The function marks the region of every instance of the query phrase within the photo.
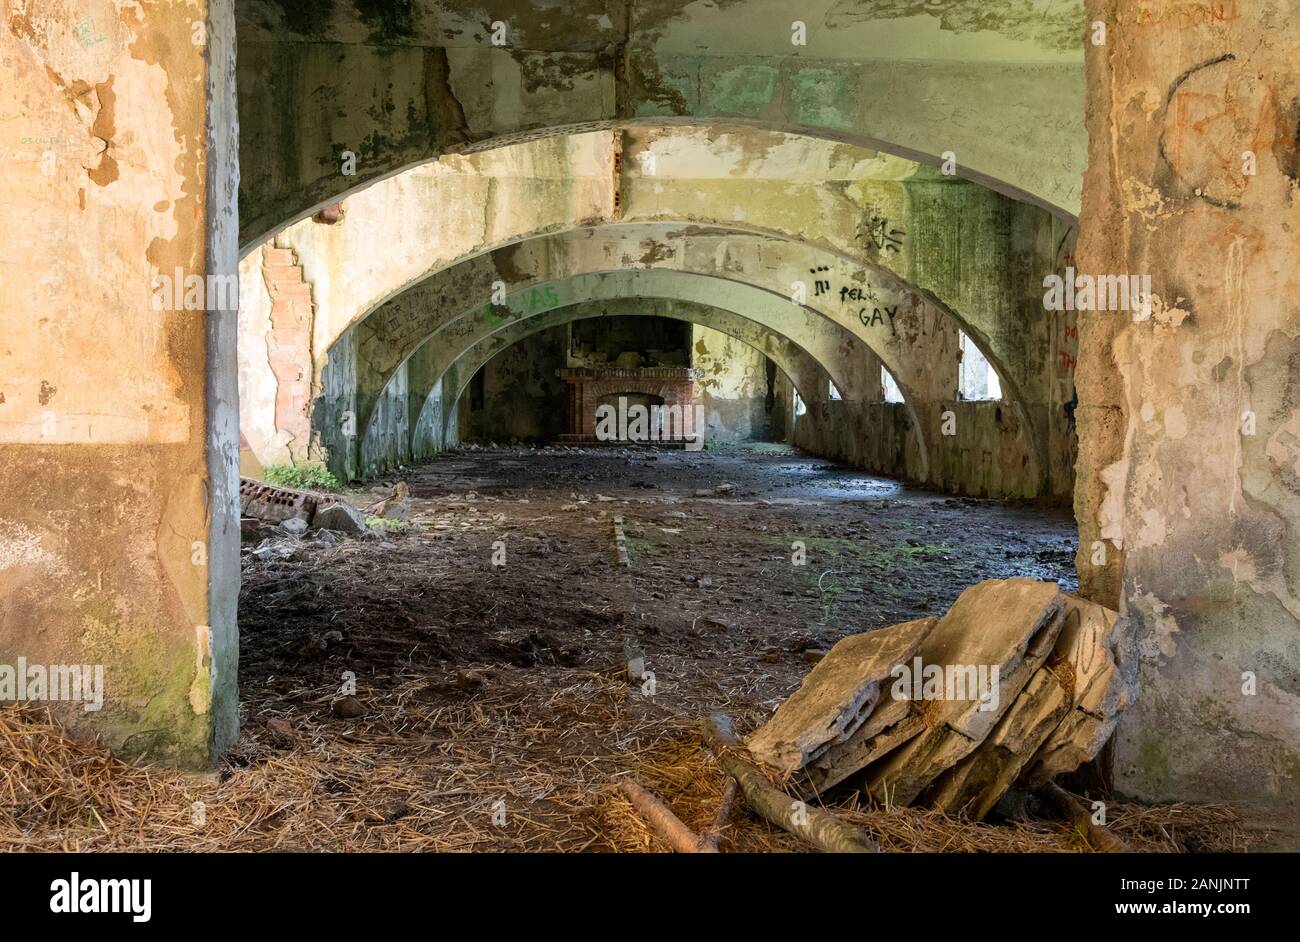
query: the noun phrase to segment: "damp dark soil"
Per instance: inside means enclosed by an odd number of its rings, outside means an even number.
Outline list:
[[[686,737],[710,711],[728,711],[742,731],[762,721],[795,687],[822,651],[847,635],[946,610],[963,589],[981,580],[1019,576],[1053,580],[1074,591],[1075,526],[1067,509],[947,496],[854,471],[780,446],[733,446],[699,452],[629,449],[501,448],[460,450],[398,472],[348,497],[361,507],[404,479],[412,495],[409,518],[362,539],[278,538],[245,553],[239,615],[241,701],[256,749],[232,762],[265,761],[266,751],[295,749],[294,727],[340,730],[418,702],[423,718],[472,706],[477,720],[528,735],[459,746],[442,757],[450,776],[461,761],[486,770],[475,808],[487,815],[490,794],[510,792],[511,776],[541,760],[572,769],[575,794],[625,767],[664,737]],[[589,847],[598,826],[574,835],[552,822],[557,835],[504,828],[484,841],[502,847]],[[532,821],[545,830],[548,808],[568,823],[580,794],[566,799],[525,799]],[[362,714],[351,718],[338,702],[353,691]],[[430,728],[387,730],[385,736],[430,737]],[[644,672],[628,677],[628,660],[643,655]],[[627,563],[620,562],[615,535],[621,526]]]

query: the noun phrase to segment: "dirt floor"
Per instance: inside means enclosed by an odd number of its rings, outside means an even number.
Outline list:
[[[785,448],[733,448],[722,451],[497,450],[445,456],[403,476],[412,489],[412,527],[379,540],[328,546],[306,539],[288,559],[247,557],[240,605],[242,693],[251,708],[272,709],[281,693],[354,671],[359,688],[381,690],[397,671],[577,669],[612,673],[624,662],[624,637],[640,643],[656,676],[654,707],[675,711],[707,699],[753,721],[773,710],[807,672],[810,658],[843,636],[946,610],[962,589],[980,580],[1022,575],[1055,581],[1074,591],[1073,557],[1077,539],[1069,511],[944,497],[849,471]],[[630,566],[617,565],[613,520],[622,517]],[[493,565],[494,543],[505,551]]]
[[[795,687],[821,652],[846,635],[942,611],[972,582],[1019,575],[1058,581],[1072,592],[1076,534],[1069,510],[945,497],[839,467],[780,446],[731,446],[700,452],[605,449],[470,449],[447,454],[350,497],[361,506],[401,478],[411,487],[410,521],[360,539],[281,536],[245,549],[240,609],[243,740],[219,775],[199,779],[116,764],[89,746],[65,741],[24,713],[4,737],[95,770],[52,774],[69,790],[101,773],[118,775],[124,798],[97,800],[96,823],[72,802],[62,819],[40,804],[14,823],[0,816],[0,839],[21,846],[123,847],[186,846],[232,849],[626,850],[663,849],[609,782],[627,772],[661,796],[689,826],[701,828],[712,819],[725,780],[697,735],[701,720],[716,710],[728,713],[742,733],[759,724]],[[862,809],[857,819],[889,850],[1086,850],[1068,826],[1046,821],[980,827],[905,809]],[[1244,839],[1224,809],[1148,808],[1114,803],[1110,822],[1135,848],[1168,850],[1241,849]],[[797,840],[739,809],[722,838],[722,850],[805,849]],[[629,565],[619,564],[614,518],[621,517]],[[628,678],[628,657],[644,653],[646,676]],[[146,791],[152,819],[137,821]]]

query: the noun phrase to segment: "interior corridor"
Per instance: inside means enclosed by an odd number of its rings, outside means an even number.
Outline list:
[[[0,27],[0,201],[8,210],[0,285],[0,797],[0,846],[18,849],[641,850],[1242,850],[1300,845],[1300,245],[1300,0],[810,0],[795,11],[783,0],[189,0],[184,4],[12,0]]]

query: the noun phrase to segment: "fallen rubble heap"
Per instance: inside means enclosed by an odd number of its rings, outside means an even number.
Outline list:
[[[274,486],[249,478],[241,478],[240,493],[241,531],[247,536],[258,536],[264,527],[277,526],[297,536],[309,529],[334,531],[356,536],[368,533],[366,515],[335,495]],[[401,483],[400,497],[406,497],[405,484]],[[373,515],[383,517],[388,505],[384,504],[381,512]],[[409,498],[404,506],[409,513]]]
[[[1011,788],[1034,789],[1096,757],[1135,695],[1136,660],[1130,623],[1106,608],[1062,593],[1055,584],[1019,578],[983,582],[966,590],[943,617],[912,621],[841,639],[808,674],[799,688],[747,742],[750,754],[806,797],[819,796],[840,785],[856,787],[883,804],[920,806],[982,820]]]

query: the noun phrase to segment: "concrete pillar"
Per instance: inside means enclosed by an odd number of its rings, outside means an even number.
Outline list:
[[[1078,269],[1094,275],[1150,275],[1152,310],[1080,313],[1078,369],[1080,455],[1075,500],[1081,530],[1080,573],[1084,594],[1121,608],[1140,624],[1140,695],[1116,736],[1115,782],[1121,791],[1146,799],[1223,800],[1295,823],[1300,797],[1300,550],[1294,536],[1300,529],[1300,336],[1300,216],[1297,117],[1300,112],[1300,8],[1286,0],[1188,4],[1088,0],[1087,20],[1105,25],[1105,44],[1088,43],[1090,165],[1085,184]]]
[[[62,5],[12,5],[0,42],[0,150],[6,160],[0,191],[6,217],[0,261],[0,316],[7,333],[0,347],[0,665],[85,665],[103,668],[102,709],[83,701],[49,703],[61,720],[99,734],[115,751],[202,767],[237,737],[236,661],[238,421],[235,381],[237,127],[234,90],[234,24],[231,0],[195,0],[183,5],[83,3],[74,14]]]

